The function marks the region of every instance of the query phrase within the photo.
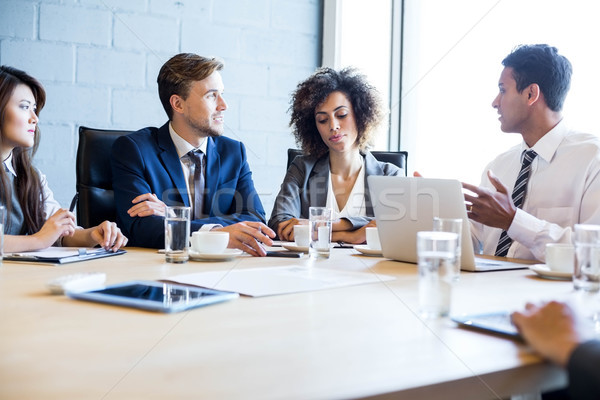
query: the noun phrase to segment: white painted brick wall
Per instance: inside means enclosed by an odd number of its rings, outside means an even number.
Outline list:
[[[2,22],[0,25],[0,36],[5,36],[19,38],[33,39],[34,35],[35,11],[36,4],[30,3],[20,0],[2,0],[0,3],[0,14]]]
[[[213,17],[215,22],[220,24],[248,28],[263,28],[270,26],[270,15],[271,3],[277,2],[270,0],[230,0],[220,1],[218,0],[213,2]]]
[[[115,13],[114,38],[114,48],[135,49],[142,51],[151,53],[158,52],[168,52],[177,53],[179,46],[179,24],[177,19],[170,17],[141,15],[135,14]]]
[[[147,11],[147,0],[69,0],[71,1],[78,2],[82,5],[88,7],[94,7],[100,9],[106,10],[107,8],[112,11],[131,11],[143,13]]]
[[[256,64],[232,61],[227,63],[223,76],[226,93],[233,93],[241,95],[256,96],[266,97],[268,92],[269,72],[269,66],[264,64]]]
[[[208,56],[218,56],[226,60],[223,75],[229,109],[226,113],[226,135],[245,142],[256,185],[268,215],[285,172],[286,151],[295,145],[288,124],[289,95],[299,82],[313,72],[320,62],[321,0],[0,0],[0,63],[23,69],[40,80],[46,88],[48,96],[40,121],[42,140],[35,162],[46,175],[57,199],[66,207],[75,191],[75,161],[78,125],[102,128],[135,130],[148,126],[161,126],[167,119],[158,98],[156,80],[159,69],[167,59],[179,52],[192,52]]]
[[[109,11],[100,9],[91,9],[75,6],[68,6],[57,4],[45,4],[45,2],[41,2],[39,17],[40,40],[56,41],[72,43],[87,44],[106,46],[110,44],[111,13]]]
[[[190,17],[203,20],[206,24],[210,22],[210,16],[213,0],[195,0],[191,1],[171,0],[150,0],[149,3],[150,12],[157,15],[181,17],[185,18]],[[230,4],[234,2],[226,0]],[[113,0],[116,1],[123,1],[121,0]]]
[[[126,52],[110,49],[86,48],[78,49],[77,56],[77,83],[103,85],[117,87],[134,87],[136,88],[145,87],[146,59],[145,55],[141,53]]]
[[[109,112],[110,100],[110,89],[107,87],[88,87],[81,85],[46,83],[45,87],[47,94],[47,101],[40,117],[40,127],[43,127],[44,120],[49,123],[53,122],[70,123],[77,125],[86,123],[96,125],[106,125],[110,123]],[[47,136],[46,140],[50,141],[54,139]]]
[[[157,90],[136,90],[114,89],[112,95],[112,116],[113,124],[128,130],[137,130],[149,126],[162,126],[167,120],[164,110],[158,96]],[[142,121],[141,126],[138,121]]]
[[[288,120],[286,112],[288,107],[284,99],[274,99],[255,97],[245,97],[242,101],[240,119],[240,130],[260,130],[275,133],[284,131],[287,128]],[[268,110],[268,113],[264,114],[264,110]]]
[[[192,20],[187,20],[182,22],[182,47],[185,51],[200,54],[207,56],[218,56],[224,59],[240,59],[241,55],[241,43],[244,30],[236,26],[220,26],[216,27],[204,24],[198,21]],[[202,40],[207,37],[211,37],[217,40]]]
[[[43,82],[72,82],[74,75],[74,48],[72,44],[54,42],[48,43],[37,41],[14,39],[3,39],[0,44],[0,60],[3,64],[15,66],[26,71],[31,75]]]

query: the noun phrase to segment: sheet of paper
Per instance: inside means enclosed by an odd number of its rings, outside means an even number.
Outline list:
[[[166,280],[218,290],[234,292],[249,296],[256,297],[317,290],[394,280],[396,277],[366,272],[353,272],[329,269],[311,268],[300,266],[286,266],[284,267],[277,267],[246,269],[237,269],[225,271],[213,271],[173,276]]]

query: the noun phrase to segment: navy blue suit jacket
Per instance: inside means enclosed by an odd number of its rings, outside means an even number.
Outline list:
[[[573,352],[570,357],[567,366],[569,377],[569,388],[570,398],[574,400],[600,400],[600,341],[596,339],[588,341],[579,345]]]
[[[164,248],[164,218],[156,216],[131,218],[126,211],[133,206],[132,200],[141,194],[154,193],[166,204],[171,206],[180,205],[190,206],[185,179],[177,152],[170,135],[168,123],[159,128],[149,127],[117,139],[112,148],[111,162],[118,224],[129,240],[129,245],[134,246],[158,248]],[[197,230],[204,224],[220,224],[225,226],[244,221],[258,221],[265,222],[265,212],[253,183],[244,145],[240,142],[225,137],[207,138],[205,199],[203,213],[207,217],[191,221],[191,231]]]

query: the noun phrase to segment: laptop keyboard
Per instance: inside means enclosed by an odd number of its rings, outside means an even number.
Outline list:
[[[494,270],[517,269],[527,269],[529,266],[526,264],[516,263],[514,262],[497,260],[481,258],[475,258],[475,264],[478,271]]]

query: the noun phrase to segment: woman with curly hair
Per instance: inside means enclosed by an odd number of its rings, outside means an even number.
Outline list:
[[[64,246],[91,247],[98,244],[107,249],[115,251],[127,243],[127,239],[113,222],[105,221],[96,227],[85,229],[76,227],[74,214],[65,209],[61,209],[48,186],[45,176],[33,166],[32,159],[40,139],[40,132],[37,124],[40,111],[44,105],[46,97],[44,88],[37,80],[19,69],[0,65],[0,150],[2,154],[3,166],[0,170],[0,205],[6,206],[7,216],[4,225],[4,252],[11,252],[40,250],[62,242]]]
[[[297,86],[291,101],[291,126],[297,143],[302,149],[303,155],[295,158],[288,170],[274,205],[269,224],[281,240],[293,240],[293,226],[297,224],[307,224],[309,206],[330,206],[334,212],[332,240],[350,243],[363,243],[365,239],[365,226],[376,226],[367,181],[368,175],[399,175],[402,170],[391,164],[377,161],[367,149],[375,129],[382,121],[384,114],[378,92],[367,82],[366,77],[353,68],[346,68],[339,71],[329,68],[321,68]]]

